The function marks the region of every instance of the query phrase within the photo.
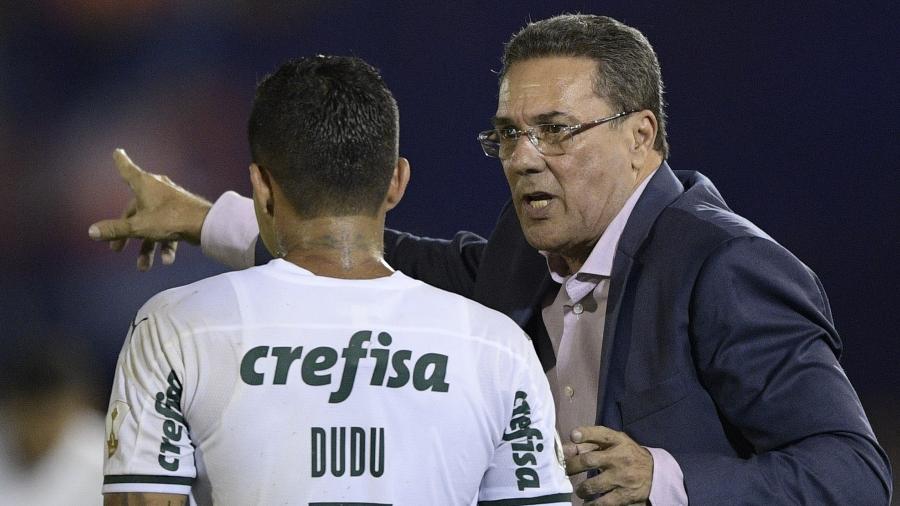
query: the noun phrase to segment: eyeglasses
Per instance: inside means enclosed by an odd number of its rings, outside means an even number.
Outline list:
[[[564,154],[569,143],[574,136],[591,128],[633,113],[638,111],[633,110],[618,113],[608,117],[574,125],[548,124],[542,124],[523,130],[508,126],[485,131],[478,134],[477,138],[486,156],[495,158],[508,159],[514,151],[519,138],[524,135],[541,154],[549,156],[555,156]]]

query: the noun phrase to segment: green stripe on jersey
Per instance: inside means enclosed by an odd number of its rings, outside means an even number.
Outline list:
[[[142,475],[105,475],[103,483],[106,484],[136,483],[168,484],[177,485],[192,485],[195,480],[195,478],[174,476]]]
[[[478,506],[519,506],[545,504],[563,502],[571,502],[571,494],[567,493],[561,493],[559,494],[555,494],[536,497],[519,498],[515,498],[485,501],[479,501]]]

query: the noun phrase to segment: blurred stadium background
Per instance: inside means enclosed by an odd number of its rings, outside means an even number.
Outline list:
[[[610,15],[644,31],[659,54],[667,91],[672,167],[702,171],[714,181],[734,209],[755,222],[816,271],[827,289],[845,348],[843,363],[860,396],[880,439],[897,463],[900,449],[900,388],[897,299],[900,217],[898,62],[900,8],[896,2],[543,2],[219,1],[109,0],[0,1],[0,200],[7,211],[0,213],[0,355],[13,364],[18,340],[39,341],[48,335],[88,350],[97,407],[103,407],[115,359],[134,312],[155,292],[223,271],[193,247],[182,245],[175,265],[140,273],[135,270],[136,244],[120,255],[86,238],[89,223],[119,214],[130,195],[111,164],[112,149],[122,146],[141,167],[167,176],[212,200],[228,188],[248,193],[245,125],[256,81],[287,57],[317,53],[358,55],[381,69],[401,108],[401,153],[412,161],[413,177],[406,199],[389,217],[389,225],[420,234],[443,237],[463,228],[486,234],[508,194],[498,162],[484,157],[474,139],[494,112],[501,45],[528,20],[577,11]],[[66,346],[46,345],[46,353],[67,353]]]

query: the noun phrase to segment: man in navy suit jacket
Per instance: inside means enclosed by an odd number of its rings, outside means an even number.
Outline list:
[[[813,272],[749,221],[731,212],[711,182],[700,174],[669,169],[661,81],[655,52],[640,32],[606,17],[569,14],[529,24],[506,45],[494,126],[478,136],[486,154],[500,159],[513,196],[488,240],[463,232],[450,241],[426,239],[397,232],[385,234],[386,258],[392,266],[441,288],[460,293],[510,316],[530,334],[553,387],[561,432],[573,441],[567,447],[567,470],[574,478],[579,496],[599,504],[682,504],[888,504],[891,492],[890,466],[873,433],[855,393],[838,362],[841,349],[824,290]],[[145,203],[132,218],[97,223],[93,238],[201,239],[207,253],[215,249],[216,229],[227,223],[229,238],[242,235],[233,213],[250,213],[247,203],[228,193],[212,207],[148,174],[146,187],[134,187]],[[152,201],[183,205],[191,224],[156,215]],[[240,243],[238,265],[253,257],[251,238]],[[242,236],[256,235],[251,226]]]
[[[873,434],[856,395],[838,362],[842,344],[833,326],[825,293],[813,272],[748,221],[731,212],[709,180],[697,172],[672,171],[665,162],[651,178],[618,243],[609,290],[599,375],[605,387],[594,423],[623,432],[639,444],[667,449],[681,468],[687,497],[692,504],[887,504],[891,486],[889,465]],[[442,288],[462,294],[513,317],[530,334],[545,369],[555,368],[555,355],[541,316],[541,300],[561,287],[550,279],[546,261],[525,239],[511,205],[506,206],[489,240],[463,232],[450,241],[429,240],[394,232],[386,236],[387,261],[397,269]]]

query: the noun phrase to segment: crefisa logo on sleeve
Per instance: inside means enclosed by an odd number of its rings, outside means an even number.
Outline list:
[[[543,434],[537,429],[532,427],[531,412],[527,399],[527,394],[523,391],[516,391],[514,399],[512,417],[509,424],[509,428],[512,432],[504,432],[503,441],[511,442],[512,456],[513,460],[517,467],[515,472],[518,490],[540,487],[540,478],[536,469],[538,461],[535,454],[543,451]]]
[[[176,456],[180,455],[180,447],[172,443],[181,441],[186,423],[181,410],[182,385],[173,371],[170,372],[167,378],[168,387],[165,392],[158,392],[155,397],[155,411],[166,418],[162,427],[163,434],[160,446],[160,452],[158,456],[158,463],[165,470],[175,472],[179,467],[180,459]]]

